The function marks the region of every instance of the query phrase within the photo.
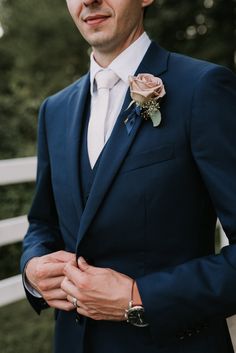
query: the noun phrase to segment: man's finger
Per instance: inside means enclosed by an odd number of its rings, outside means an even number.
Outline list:
[[[79,269],[83,272],[86,272],[95,275],[101,274],[106,269],[98,267],[93,266],[88,263],[83,257],[79,257],[77,262],[78,264]]]
[[[83,285],[85,282],[87,277],[86,273],[81,271],[80,269],[73,266],[69,263],[64,267],[64,275],[78,288],[83,287]]]
[[[36,276],[39,280],[48,278],[55,277],[63,276],[64,272],[65,263],[42,263],[44,264],[39,264],[36,269]]]
[[[58,300],[66,300],[67,298],[67,294],[60,288],[61,289],[56,289],[48,291],[41,293],[43,294],[43,298],[47,301]]]
[[[85,309],[81,307],[77,307],[77,313],[81,315],[86,317],[90,317],[89,314],[89,312]]]
[[[42,290],[47,291],[55,289],[57,289],[61,288],[61,284],[64,279],[64,276],[57,276],[59,277],[47,278],[39,282],[39,285]]]
[[[76,303],[76,308],[80,308],[84,310],[88,310],[88,308],[85,304],[80,301],[75,297],[73,297],[69,295],[67,295],[67,300],[75,306]],[[74,304],[74,299],[76,299],[76,301]]]
[[[77,299],[79,292],[76,286],[75,285],[75,284],[65,277],[61,284],[61,289],[65,292],[72,297],[76,297]]]
[[[53,308],[60,309],[66,311],[70,311],[75,310],[74,306],[72,305],[74,304],[72,304],[66,300],[49,300],[51,301],[47,301],[48,305]]]
[[[52,253],[48,255],[45,255],[49,258],[47,259],[50,260],[54,262],[75,262],[76,264],[76,255],[74,253],[68,252],[62,250],[60,251],[59,251]]]
[[[94,272],[94,269],[97,269],[93,266],[89,265],[83,257],[79,257],[78,260],[78,267],[79,267],[81,271]]]

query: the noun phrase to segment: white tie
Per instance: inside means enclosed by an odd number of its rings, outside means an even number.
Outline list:
[[[105,143],[106,129],[106,119],[108,112],[110,91],[119,80],[119,77],[111,70],[102,70],[97,73],[95,77],[96,82],[97,86],[97,97],[96,104],[93,105],[90,117],[88,128],[88,134],[87,138],[88,144],[88,153],[91,166],[93,168],[99,155],[100,155]]]

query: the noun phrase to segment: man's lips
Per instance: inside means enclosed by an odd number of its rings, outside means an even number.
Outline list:
[[[91,15],[84,18],[84,21],[89,25],[96,25],[101,23],[108,19],[111,16],[106,15],[102,15],[98,14],[99,15]]]

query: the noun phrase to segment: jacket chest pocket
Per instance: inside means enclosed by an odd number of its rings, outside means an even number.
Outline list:
[[[138,154],[130,155],[127,156],[122,167],[121,173],[130,171],[141,168],[147,167],[154,164],[159,163],[170,160],[174,158],[175,158],[174,147],[174,145],[169,144],[167,145],[163,145],[149,151],[143,152]]]

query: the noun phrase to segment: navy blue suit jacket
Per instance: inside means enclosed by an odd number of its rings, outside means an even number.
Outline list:
[[[36,193],[29,217],[30,226],[25,238],[21,264],[23,269],[29,259],[62,249],[82,255],[96,266],[112,268],[136,279],[150,325],[146,328],[136,328],[124,322],[93,321],[85,319],[78,325],[75,321],[75,313],[57,312],[56,319],[55,349],[57,353],[72,352],[106,353],[114,352],[121,353],[179,353],[233,353],[225,318],[236,313],[236,78],[232,72],[217,65],[168,52],[152,43],[137,72],[153,74],[162,78],[167,94],[161,103],[162,121],[160,127],[154,128],[151,122],[137,117],[129,135],[124,122],[131,110],[125,111],[130,102],[129,91],[110,138],[105,147],[86,206],[83,211],[80,184],[79,155],[80,135],[86,100],[89,94],[89,73],[73,84],[45,101],[40,110],[38,142],[38,169]],[[214,236],[217,216],[221,222],[230,242],[229,246],[223,248],[220,254],[215,255]],[[40,300],[27,294],[31,303],[38,312],[42,309]]]

